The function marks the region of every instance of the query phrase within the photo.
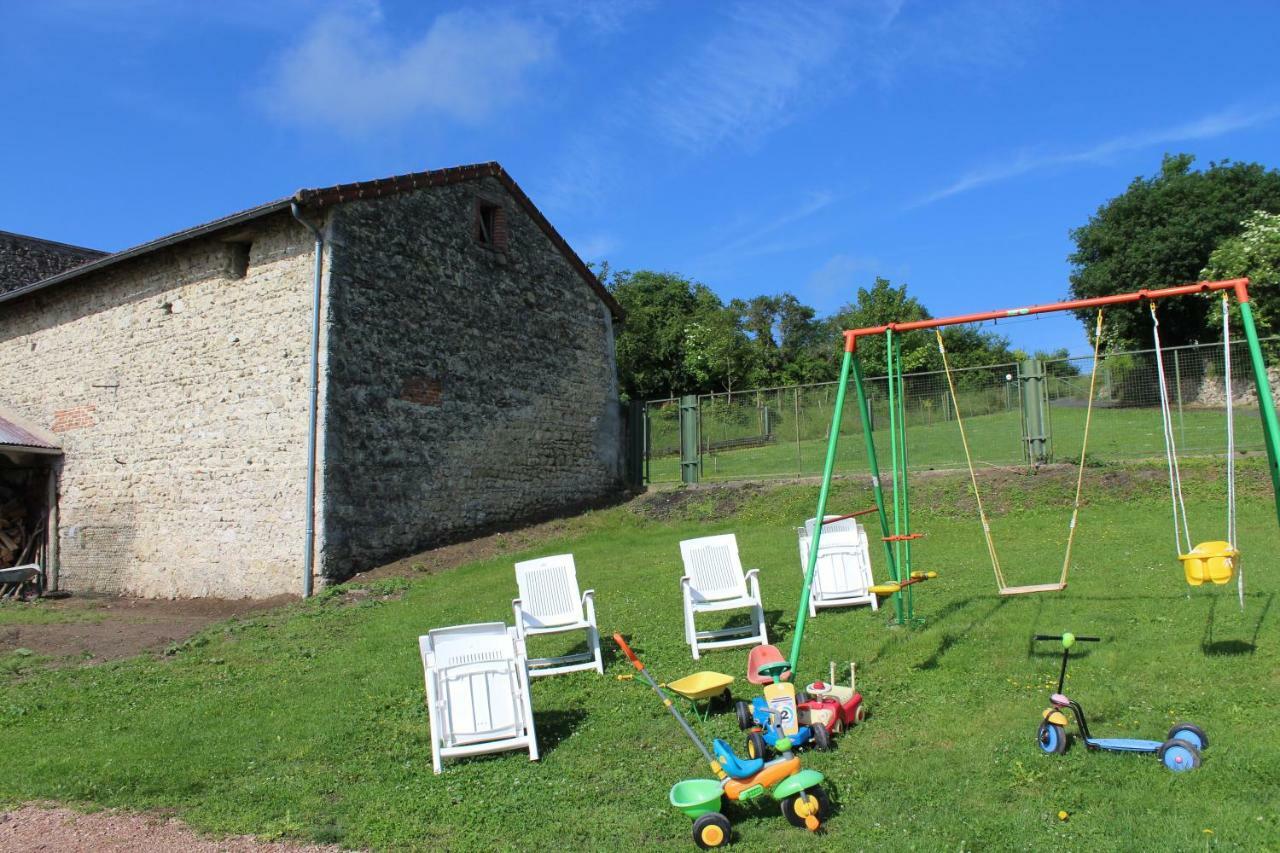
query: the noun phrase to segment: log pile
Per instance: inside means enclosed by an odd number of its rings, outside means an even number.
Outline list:
[[[28,507],[25,501],[10,488],[0,486],[0,570],[31,561],[33,553],[38,526],[29,519]]]

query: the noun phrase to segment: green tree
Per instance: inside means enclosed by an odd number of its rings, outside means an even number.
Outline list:
[[[1206,170],[1192,171],[1194,157],[1188,154],[1166,155],[1156,177],[1135,179],[1123,193],[1103,204],[1085,225],[1070,232],[1077,248],[1071,255],[1070,292],[1077,299],[1192,282],[1198,278],[1215,248],[1224,240],[1240,233],[1242,221],[1254,210],[1280,212],[1280,173],[1255,163],[1212,162]],[[1162,343],[1173,345],[1216,339],[1218,335],[1210,329],[1210,302],[1197,298],[1166,300],[1160,307]],[[1125,349],[1151,345],[1151,324],[1144,305],[1140,310],[1112,310],[1108,319],[1109,343]],[[1091,310],[1076,313],[1091,332],[1095,315]]]
[[[724,331],[726,317],[731,325],[733,320],[717,295],[706,286],[679,275],[642,270],[614,272],[606,286],[626,311],[627,320],[617,334],[616,349],[620,387],[623,394],[632,399],[651,399],[720,389],[728,381],[736,382],[744,370],[742,364],[730,362],[721,367],[724,343],[718,338]],[[690,354],[685,351],[691,341],[700,351]]]
[[[751,343],[738,325],[736,313],[729,309],[723,308],[717,311],[709,311],[689,322],[685,329],[683,353],[685,371],[699,391],[724,390],[731,395],[735,388],[744,387],[744,381],[754,385],[751,381],[756,356]]]
[[[1201,272],[1201,278],[1208,279],[1249,278],[1251,302],[1260,337],[1268,337],[1280,330],[1280,298],[1275,294],[1280,282],[1280,215],[1258,210],[1245,219],[1240,233],[1221,242],[1211,254],[1207,265]],[[1221,324],[1220,300],[1213,312],[1211,326]],[[1277,349],[1273,343],[1268,349]]]
[[[877,277],[871,288],[859,288],[854,304],[844,306],[834,317],[842,330],[932,319],[932,315],[919,300],[908,294],[906,283],[895,287],[888,279]],[[950,326],[941,331],[951,367],[977,366],[1012,361],[1014,357],[1006,339],[973,326]],[[903,371],[910,372],[941,369],[942,363],[933,330],[904,333],[900,339]],[[882,375],[886,368],[886,338],[883,334],[860,338],[857,345],[860,362],[866,375]],[[837,339],[836,344],[842,351],[843,339]]]

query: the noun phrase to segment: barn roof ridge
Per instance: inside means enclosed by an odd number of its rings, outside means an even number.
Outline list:
[[[625,313],[620,305],[513,179],[497,161],[480,163],[409,173],[378,179],[340,184],[319,188],[302,188],[291,196],[268,202],[112,253],[0,295],[0,304],[72,280],[123,261],[246,223],[289,208],[294,203],[314,210],[360,200],[366,200],[427,188],[493,177],[499,180],[511,195],[609,309],[615,319],[622,320]]]

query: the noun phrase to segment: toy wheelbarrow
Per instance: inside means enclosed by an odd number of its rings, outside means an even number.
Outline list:
[[[722,697],[727,701],[731,699],[731,692],[729,688],[735,677],[711,671],[702,671],[663,685],[688,700],[693,714],[704,721],[709,717],[711,701],[718,697]],[[699,700],[707,700],[706,711],[699,710],[698,704]]]

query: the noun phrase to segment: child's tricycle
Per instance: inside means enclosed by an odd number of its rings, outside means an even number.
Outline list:
[[[777,742],[780,757],[766,763],[762,758],[741,759],[726,742],[718,738],[713,741],[714,756],[705,746],[621,636],[614,633],[614,640],[657,694],[707,760],[717,779],[694,779],[678,782],[670,789],[669,802],[693,820],[693,840],[702,849],[718,848],[730,842],[731,823],[722,811],[724,799],[743,802],[757,798],[768,792],[780,804],[783,815],[792,825],[816,831],[831,808],[828,797],[819,785],[825,778],[814,769],[801,769],[799,757],[794,754],[785,738]]]
[[[1076,636],[1069,632],[1061,635],[1034,635],[1036,641],[1048,640],[1061,641],[1063,654],[1057,690],[1050,698],[1051,707],[1044,711],[1037,732],[1037,742],[1042,751],[1049,754],[1063,754],[1068,746],[1066,731],[1067,719],[1063,709],[1070,709],[1075,717],[1080,734],[1088,750],[1098,750],[1149,754],[1154,753],[1163,765],[1174,772],[1188,771],[1200,767],[1202,750],[1208,746],[1208,738],[1202,729],[1190,723],[1177,723],[1169,731],[1164,741],[1123,738],[1095,738],[1090,733],[1082,705],[1062,694],[1071,646],[1078,642],[1099,642],[1099,637]]]
[[[780,751],[779,743],[786,740],[788,749],[811,744],[823,752],[831,747],[831,733],[827,726],[818,721],[802,722],[802,714],[794,685],[788,680],[791,674],[789,664],[775,647],[767,645],[754,648],[748,659],[748,679],[751,683],[764,684],[763,696],[753,697],[750,704],[740,701],[735,704],[739,728],[747,732],[747,753],[752,758],[766,758],[771,749]]]

